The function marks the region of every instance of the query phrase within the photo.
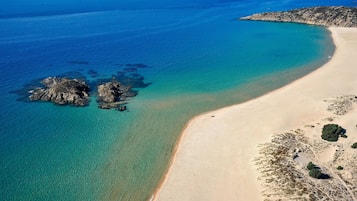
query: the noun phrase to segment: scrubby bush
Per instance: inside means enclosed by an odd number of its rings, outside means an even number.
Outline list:
[[[311,162],[309,162],[307,166],[307,169],[310,170],[314,169],[316,166],[316,165]]]
[[[312,178],[317,178],[317,179],[321,177],[321,170],[318,168],[314,168],[309,171],[309,176],[314,177]]]
[[[309,171],[309,176],[317,179],[326,179],[330,178],[330,176],[326,174],[324,174],[322,173],[320,168],[313,163],[311,162],[309,162],[306,167]],[[337,169],[342,168],[342,169],[344,168],[340,166],[338,167],[337,168]]]
[[[338,140],[339,136],[341,136],[348,137],[345,135],[346,131],[346,130],[340,126],[336,124],[326,124],[328,125],[324,125],[322,132],[321,138],[328,141],[332,141],[333,142]]]
[[[335,169],[339,170],[343,170],[343,167],[341,166],[339,166]]]
[[[355,149],[357,149],[357,142],[355,142],[351,147]]]

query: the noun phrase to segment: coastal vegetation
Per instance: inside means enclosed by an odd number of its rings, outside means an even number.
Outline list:
[[[355,144],[352,144],[351,148],[356,149],[357,149],[357,142],[353,143]]]
[[[348,137],[345,135],[346,131],[346,130],[340,126],[336,124],[327,124],[323,126],[321,138],[327,141],[333,142],[338,141],[339,136],[344,137]]]
[[[314,164],[310,161],[307,166],[307,168],[309,171],[309,176],[315,178],[320,178],[321,176],[321,171],[319,167]]]
[[[309,176],[315,178],[319,179],[320,178],[322,174],[320,169],[316,167],[312,169],[309,171]]]
[[[315,164],[314,164],[310,161],[307,166],[307,169],[310,170],[314,169],[316,166]]]

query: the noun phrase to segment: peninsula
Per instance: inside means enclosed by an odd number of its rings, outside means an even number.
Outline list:
[[[343,27],[357,27],[357,7],[329,6],[330,7],[323,6],[319,6],[317,7],[296,9],[288,11],[276,12],[270,12],[254,14],[253,15],[240,18],[242,20],[266,21],[279,22],[289,22],[309,24],[316,25],[326,26]]]

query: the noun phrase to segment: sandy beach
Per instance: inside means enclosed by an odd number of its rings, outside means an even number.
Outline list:
[[[263,200],[261,193],[262,189],[260,182],[257,178],[259,174],[253,161],[258,154],[259,149],[257,145],[268,142],[274,133],[280,133],[299,128],[312,122],[317,122],[332,114],[326,110],[326,104],[323,100],[336,96],[357,94],[357,28],[329,28],[336,46],[336,50],[330,61],[317,70],[286,86],[250,101],[218,110],[209,112],[196,117],[190,121],[183,133],[177,148],[177,151],[164,181],[156,193],[154,200],[170,201],[199,200],[222,200],[226,201],[235,200]],[[350,121],[351,115],[339,121]]]

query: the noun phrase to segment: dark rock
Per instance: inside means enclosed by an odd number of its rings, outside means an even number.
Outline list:
[[[133,67],[130,67],[122,69],[126,72],[136,72],[137,70],[138,69]]]
[[[131,67],[143,68],[147,68],[148,66],[144,64],[126,64],[126,66]]]
[[[84,81],[80,81],[76,79],[62,78],[53,77],[48,77],[41,82],[45,87],[39,87],[33,90],[29,91],[30,94],[29,99],[34,101],[36,100],[45,101],[49,101],[61,105],[67,105],[84,106],[88,105],[89,101],[89,87]]]
[[[69,61],[66,63],[72,64],[83,65],[87,65],[90,63],[87,61]]]
[[[113,79],[109,82],[107,82],[102,84],[98,86],[98,95],[97,100],[99,104],[99,108],[106,109],[114,108],[118,108],[119,109],[123,107],[119,106],[130,97],[133,97],[137,94],[133,91],[132,91],[130,86],[126,86],[121,84],[121,83],[114,79]],[[126,105],[125,108],[126,110]]]
[[[98,76],[98,72],[92,69],[90,69],[90,71],[89,69],[87,73],[90,75],[91,75],[92,78],[96,78]]]
[[[121,105],[118,107],[118,111],[122,112],[127,110],[127,106],[123,105]]]
[[[143,78],[140,74],[136,73],[132,73],[128,76],[135,79],[142,79],[143,81]]]
[[[124,85],[130,86],[133,88],[144,88],[148,87],[151,83],[144,83],[144,77],[139,74],[135,73],[130,74],[132,75],[127,75],[126,72],[120,71],[115,75],[112,76],[117,80]]]
[[[41,81],[44,79],[35,79],[28,83],[24,84],[22,88],[10,91],[8,92],[11,94],[15,94],[19,97],[16,99],[17,101],[26,102],[24,103],[32,102],[29,98],[29,92],[31,92],[35,90],[33,89],[39,88],[43,86],[41,83]]]
[[[65,77],[71,79],[76,79],[81,81],[85,81],[86,79],[85,74],[84,76],[81,72],[77,71],[70,71],[63,73],[55,76],[58,77]]]
[[[353,7],[333,6],[320,6],[316,7],[306,8],[292,10],[288,11],[278,12],[271,12],[256,14],[250,16],[239,18],[242,20],[273,21],[274,22],[291,22],[309,24],[325,26],[350,27],[357,27],[357,8]]]

